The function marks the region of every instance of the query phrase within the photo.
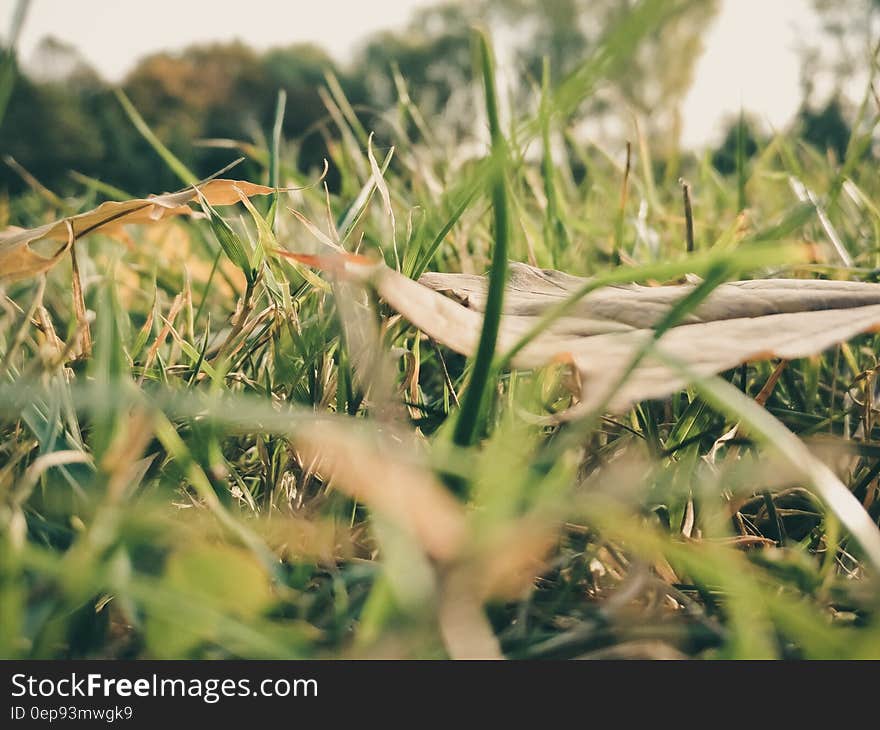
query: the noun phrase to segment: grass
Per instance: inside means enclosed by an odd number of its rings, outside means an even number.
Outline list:
[[[461,409],[457,417],[454,434],[454,442],[462,446],[473,445],[480,428],[493,356],[495,351],[503,306],[504,289],[506,285],[508,261],[508,240],[510,235],[507,184],[505,177],[507,162],[506,144],[499,120],[498,103],[494,80],[495,70],[488,38],[483,34],[479,34],[480,56],[491,142],[490,159],[494,168],[489,184],[493,216],[491,262],[486,308],[477,352]]]
[[[876,523],[880,515],[875,409],[876,338],[870,335],[808,360],[750,365],[615,416],[596,411],[564,425],[549,417],[573,406],[563,367],[512,373],[494,343],[508,258],[597,277],[590,287],[630,280],[672,281],[695,271],[706,281],[657,328],[671,327],[726,277],[767,272],[787,243],[813,242],[815,263],[772,267],[789,275],[875,280],[880,261],[877,175],[869,163],[831,159],[783,132],[748,162],[738,150],[736,175],[721,178],[706,159],[683,156],[678,174],[655,175],[647,139],[636,140],[639,156],[581,141],[568,158],[552,147],[577,104],[664,16],[668,3],[648,2],[610,31],[594,57],[554,88],[546,74],[534,112],[506,120],[498,114],[490,48],[484,36],[478,42],[491,147],[483,159],[465,160],[428,135],[445,120],[423,118],[396,77],[400,103],[371,139],[331,78],[324,96],[341,141],[331,149],[342,181],[334,194],[317,185],[238,208],[205,208],[206,218],[134,230],[127,246],[98,234],[76,244],[77,277],[69,260],[40,279],[7,286],[0,321],[0,657],[516,657],[640,656],[842,658],[880,656],[877,575],[837,515],[839,501],[825,477],[832,468]],[[414,276],[426,270],[490,272],[490,300],[479,351],[473,363],[432,343],[363,289],[279,257],[275,251],[320,252],[330,244],[369,254]],[[299,143],[280,138],[285,99],[281,97],[268,149],[250,146],[268,181],[288,182]],[[27,227],[64,213],[37,190],[10,202],[9,222]],[[127,105],[127,111],[182,180],[193,178]],[[682,195],[678,175],[689,182],[695,252],[689,255]],[[108,190],[89,183],[66,207],[87,210]],[[840,267],[829,239],[831,231],[853,261]],[[811,191],[824,208],[798,199],[790,179]],[[779,377],[763,406],[754,401],[770,379]],[[572,159],[587,161],[585,178],[572,169]],[[809,467],[806,477],[791,472],[790,463]]]

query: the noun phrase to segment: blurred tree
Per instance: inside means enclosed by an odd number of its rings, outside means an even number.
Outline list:
[[[387,107],[397,99],[390,69],[395,62],[409,85],[410,94],[427,114],[448,107],[456,90],[467,90],[472,75],[471,28],[476,23],[491,28],[502,65],[506,62],[517,87],[510,90],[515,100],[534,99],[533,89],[540,79],[544,56],[550,59],[552,78],[558,81],[584,61],[595,47],[605,30],[633,7],[633,0],[545,0],[539,4],[531,0],[478,0],[465,4],[450,3],[421,11],[403,32],[385,32],[373,37],[362,51],[357,67],[361,70],[370,99],[376,106]],[[664,25],[660,31],[648,37],[625,66],[616,68],[604,95],[594,96],[580,112],[594,119],[612,110],[619,120],[622,104],[643,119],[646,132],[677,144],[678,126],[677,110],[691,84],[696,61],[700,55],[702,33],[718,8],[718,0],[685,0],[677,4],[686,10]],[[465,123],[472,124],[473,109],[468,101],[457,110]]]
[[[681,131],[680,109],[686,95],[692,84],[697,62],[703,50],[703,34],[716,13],[719,5],[718,0],[701,0],[691,4],[688,11],[677,15],[639,45],[633,57],[617,74],[614,87],[622,100],[632,109],[643,123],[646,132],[655,138],[655,148],[668,151],[678,148]]]
[[[261,59],[269,87],[273,90],[267,100],[272,106],[263,113],[273,114],[277,89],[284,89],[287,95],[283,132],[288,139],[301,139],[298,167],[305,173],[321,168],[323,160],[330,157],[322,130],[328,115],[318,90],[326,83],[326,75],[329,71],[338,77],[352,103],[359,104],[364,97],[361,85],[343,74],[324,50],[313,44],[298,44],[271,50]],[[332,173],[328,179],[328,183],[334,188],[338,177]]]
[[[370,38],[359,53],[355,65],[370,105],[377,109],[388,109],[398,100],[391,69],[396,65],[407,84],[410,95],[426,114],[434,114],[447,106],[456,91],[469,89],[469,82],[472,77],[471,27],[484,16],[483,2],[469,4],[448,3],[418,11],[409,26],[402,31],[385,31]]]
[[[876,63],[880,49],[877,39],[880,32],[880,0],[811,0],[822,34],[817,38],[807,35],[800,46],[802,103],[797,119],[803,138],[823,152],[831,152],[840,161],[845,156],[855,122],[851,102],[867,93],[871,94],[872,69]]]
[[[450,2],[418,11],[406,30],[381,33],[365,41],[346,74],[318,47],[304,44],[275,49],[261,55],[240,43],[197,45],[175,53],[157,53],[142,60],[123,82],[123,88],[156,134],[198,175],[212,172],[230,160],[229,150],[199,147],[193,143],[203,138],[261,139],[272,123],[278,88],[286,89],[288,99],[284,135],[302,140],[299,164],[304,171],[315,167],[327,155],[324,134],[336,134],[317,91],[331,70],[367,128],[376,127],[382,114],[398,102],[395,67],[425,116],[446,114],[444,129],[467,134],[474,129],[472,25],[483,24],[492,30],[512,102],[530,97],[544,55],[550,58],[554,81],[558,81],[591,53],[606,25],[631,10],[633,0],[476,0],[470,3]],[[69,168],[99,177],[134,194],[178,187],[179,183],[123,115],[108,86],[66,46],[49,40],[13,100],[11,112],[0,129],[4,152],[10,153],[52,189],[64,189]],[[578,113],[593,120],[624,119],[626,107],[642,117],[646,132],[674,143],[677,132],[676,108],[689,84],[699,49],[699,37],[718,0],[676,0],[677,6],[689,9],[648,39],[627,64],[617,66],[604,94],[595,95]],[[10,170],[1,170],[0,185],[16,191],[22,183]]]
[[[839,96],[833,96],[824,107],[816,111],[807,106],[803,106],[798,115],[798,122],[801,128],[801,135],[804,140],[813,145],[821,151],[833,153],[836,160],[842,161],[845,157],[851,134],[851,127],[845,116],[842,102]]]
[[[284,129],[285,134],[292,137],[301,135],[327,114],[317,90],[325,83],[325,73],[329,71],[340,77],[339,69],[324,50],[313,44],[298,44],[287,47],[274,49],[266,53],[262,60],[263,69],[267,77],[267,84],[274,89],[284,89],[287,94],[287,112],[285,116]],[[273,109],[275,100],[273,97],[270,101]]]
[[[71,87],[57,82],[38,84],[25,77],[20,77],[12,94],[6,114],[0,126],[0,140],[3,140],[2,153],[13,157],[38,179],[51,186],[55,184],[62,172],[75,167],[89,172],[97,169],[104,158],[105,148],[101,133],[94,125],[80,96],[71,92]],[[22,190],[26,185],[15,172],[4,164],[0,166],[0,184],[14,192]]]
[[[877,39],[880,32],[880,0],[812,0],[813,7],[817,14],[819,25],[823,33],[818,39],[813,36],[805,35],[799,50],[802,58],[801,79],[804,99],[811,104],[816,103],[815,94],[824,98],[839,95],[841,89],[854,81],[859,84],[866,83],[872,60],[877,54]],[[855,92],[861,94],[864,89],[860,88]]]
[[[249,137],[266,122],[273,104],[275,93],[256,53],[241,43],[192,46],[177,54],[163,53],[147,57],[126,78],[123,87],[134,105],[154,131],[183,161],[200,175],[207,174],[229,162],[229,151],[195,147],[193,143],[206,138],[238,138]]]
[[[125,92],[159,135],[184,135],[192,139],[207,130],[238,132],[262,116],[266,105],[267,79],[258,56],[252,50],[240,43],[191,46],[179,54],[158,54],[145,58],[124,81]]]
[[[517,55],[521,64],[535,81],[541,78],[544,56],[549,58],[552,78],[559,79],[572,70],[585,56],[588,51],[598,39],[602,29],[613,13],[613,6],[622,4],[614,0],[601,0],[597,2],[586,2],[582,0],[548,0],[540,5],[526,0],[488,0],[488,7],[516,28],[524,42],[518,44]]]
[[[722,142],[714,151],[712,155],[712,163],[718,172],[724,175],[734,174],[737,169],[737,160],[739,145],[742,144],[743,157],[748,160],[755,156],[763,142],[758,133],[754,121],[746,117],[741,119],[737,117],[729,122]]]

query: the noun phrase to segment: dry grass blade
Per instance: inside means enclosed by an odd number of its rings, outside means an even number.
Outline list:
[[[69,217],[32,229],[10,228],[0,233],[0,282],[24,279],[46,271],[57,263],[70,244],[72,235],[74,241],[92,233],[99,232],[109,235],[117,234],[125,224],[149,224],[178,215],[192,216],[196,212],[187,204],[200,194],[212,205],[231,205],[238,202],[240,192],[250,196],[272,194],[273,188],[242,181],[214,179],[199,186],[188,188],[178,192],[119,202],[109,201],[90,211]],[[58,250],[47,257],[33,250],[32,245],[42,241],[56,241],[62,244]]]
[[[75,249],[73,242],[74,238],[71,223],[67,221],[70,238],[70,250],[72,270],[72,289],[74,309],[79,329],[82,333],[78,344],[79,356],[86,358],[91,357],[92,344],[79,267]]]
[[[469,354],[476,348],[481,320],[480,314],[459,304],[400,274],[381,264],[377,264],[362,256],[349,254],[320,256],[279,252],[283,256],[327,271],[336,275],[371,284],[389,305],[401,313],[414,325],[432,336],[436,341],[458,352]]]
[[[326,421],[309,427],[295,434],[294,442],[304,461],[315,460],[319,463],[319,470],[332,480],[333,485],[392,521],[415,538],[428,554],[439,560],[449,560],[457,555],[465,536],[464,510],[456,501],[427,471],[401,461],[390,448],[368,442],[348,425]]]
[[[400,269],[400,262],[397,248],[396,235],[396,223],[389,191],[381,170],[377,162],[373,153],[372,144],[373,134],[371,133],[368,140],[368,158],[371,169],[372,178],[375,185],[380,194],[385,212],[391,221],[392,243],[395,259],[396,267]],[[393,154],[393,149],[389,154]]]
[[[880,304],[845,309],[808,311],[724,320],[674,327],[659,340],[656,350],[687,362],[698,375],[716,374],[744,363],[779,358],[788,360],[813,355],[854,336],[880,328]],[[552,351],[569,355],[584,379],[584,408],[591,407],[614,381],[614,374],[620,371],[651,337],[651,331],[643,329],[621,335],[603,335],[576,339],[545,340],[529,353],[533,365],[539,364],[541,355]],[[609,402],[612,410],[622,410],[637,401],[669,395],[687,384],[688,380],[667,365],[656,354],[649,354]]]
[[[451,658],[469,660],[496,660],[504,658],[498,641],[486,617],[479,595],[478,587],[474,585],[474,576],[468,571],[454,571],[445,581],[438,612],[439,625],[445,646]]]

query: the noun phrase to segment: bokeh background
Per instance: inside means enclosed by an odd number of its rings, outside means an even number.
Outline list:
[[[100,179],[134,195],[176,187],[176,179],[127,120],[110,88],[120,85],[156,133],[185,162],[205,175],[223,165],[231,155],[210,140],[257,141],[271,123],[278,88],[288,92],[284,136],[303,140],[297,165],[304,174],[320,167],[336,131],[318,91],[332,73],[366,126],[381,135],[385,112],[399,102],[393,74],[398,70],[419,109],[449,134],[473,130],[474,97],[471,28],[476,23],[492,31],[509,106],[526,103],[539,83],[541,58],[549,55],[555,80],[577,66],[615,16],[627,12],[628,0],[487,0],[439,3],[428,0],[384,0],[368,3],[332,0],[322,3],[255,1],[246,4],[160,0],[143,7],[92,0],[35,0],[20,28],[12,22],[17,3],[1,0],[0,15],[17,36],[20,77],[0,131],[0,148],[47,187],[62,192],[75,185],[70,170]],[[870,0],[717,0],[701,4],[642,45],[634,59],[577,111],[590,138],[612,146],[633,134],[630,118],[638,119],[660,164],[683,151],[697,155],[709,150],[720,173],[731,172],[740,110],[748,116],[748,152],[757,149],[756,140],[793,127],[804,140],[841,158],[850,135],[849,125],[866,86],[871,33],[877,29],[879,4]],[[15,168],[1,165],[0,186],[12,195],[28,186]]]

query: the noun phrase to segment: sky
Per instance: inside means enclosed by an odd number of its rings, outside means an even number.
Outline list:
[[[774,128],[783,127],[794,115],[801,101],[799,43],[812,42],[819,37],[820,31],[818,20],[808,0],[724,0],[721,9],[704,37],[704,51],[696,67],[695,78],[682,110],[683,125],[682,142],[685,146],[696,146],[717,141],[725,119],[732,115],[738,115],[741,107]]]
[[[85,59],[108,80],[119,81],[140,57],[152,52],[179,49],[195,42],[241,40],[259,50],[302,41],[316,42],[345,63],[360,41],[375,31],[404,26],[415,8],[432,4],[433,0],[254,0],[227,3],[220,0],[150,0],[149,4],[127,0],[33,0],[18,46],[25,64],[43,37],[51,35],[76,47]],[[722,8],[705,37],[705,50],[697,64],[694,84],[684,104],[682,141],[686,146],[697,147],[717,142],[726,119],[739,112],[740,105],[774,127],[783,127],[796,111],[800,98],[797,41],[817,37],[818,25],[808,0],[722,0]],[[16,0],[0,0],[0,28],[6,28]]]

